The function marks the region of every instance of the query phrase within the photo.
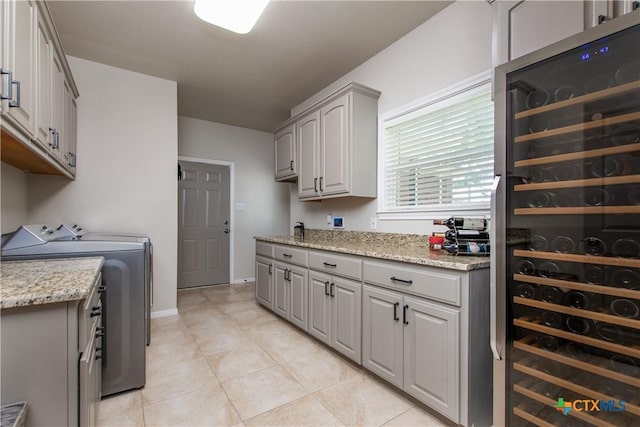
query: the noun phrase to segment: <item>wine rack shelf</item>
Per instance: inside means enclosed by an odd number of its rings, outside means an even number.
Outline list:
[[[514,347],[534,355],[558,362],[568,366],[578,368],[584,371],[592,373],[611,379],[628,384],[635,387],[640,387],[640,378],[629,376],[601,366],[572,358],[556,352],[551,352],[527,343],[527,339],[523,339],[514,342]]]
[[[514,209],[514,214],[517,215],[589,215],[620,214],[636,214],[640,213],[640,206],[598,206],[594,207],[557,207],[535,208],[520,208]]]
[[[549,190],[569,188],[592,187],[599,187],[611,185],[630,184],[635,184],[640,183],[640,175],[627,175],[611,177],[583,179],[560,181],[525,184],[519,184],[514,186],[514,191],[532,191]]]
[[[569,161],[575,161],[604,156],[609,156],[635,152],[640,151],[640,143],[634,143],[632,144],[624,145],[570,153],[535,158],[516,161],[514,164],[515,167],[523,167],[548,164]]]
[[[577,342],[594,347],[640,359],[640,348],[632,347],[615,343],[608,342],[594,338],[565,331],[546,326],[523,318],[516,318],[512,321],[514,325],[520,327],[537,332],[558,337],[564,339]]]
[[[565,389],[570,390],[582,396],[605,401],[614,400],[618,400],[591,389],[551,375],[541,372],[517,362],[513,364],[514,369]],[[626,411],[636,415],[640,415],[640,407],[626,401]]]
[[[556,304],[515,296],[513,299],[514,303],[540,309],[562,313],[589,319],[600,322],[604,322],[630,328],[640,329],[640,320],[632,319],[609,314],[603,313]]]
[[[526,142],[551,137],[563,135],[575,132],[580,132],[584,131],[622,123],[640,120],[640,112],[634,112],[632,113],[624,114],[608,118],[562,127],[550,130],[523,135],[514,138],[514,142],[517,143]]]
[[[551,286],[563,288],[607,295],[635,299],[640,299],[640,291],[609,286],[582,283],[536,276],[532,276],[521,274],[514,274],[513,278],[517,281],[546,286]]]
[[[523,386],[515,384],[514,389],[517,393],[535,400],[548,406],[552,407],[557,404],[557,402],[547,397],[534,392]],[[568,415],[587,422],[598,427],[618,427],[614,425],[599,419],[585,412],[574,411],[570,411]],[[518,409],[525,414],[527,420],[537,425],[544,426],[553,426],[555,425],[542,420],[534,415],[530,414],[522,409],[514,408],[514,414],[516,409]],[[517,415],[522,417],[522,415],[518,414]]]
[[[548,423],[518,407],[513,407],[513,413],[523,419],[536,426],[541,427],[557,427],[553,425],[555,424]]]
[[[518,113],[514,116],[516,120],[564,108],[575,105],[580,105],[585,103],[607,98],[640,89],[640,80],[632,82],[606,89],[576,97],[563,101],[554,103]]]
[[[612,257],[586,255],[536,251],[518,249],[514,249],[513,255],[519,257],[554,260],[580,263],[587,264],[606,265],[620,267],[640,268],[640,260],[636,259]]]

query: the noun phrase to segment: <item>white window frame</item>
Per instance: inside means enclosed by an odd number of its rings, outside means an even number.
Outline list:
[[[385,210],[384,202],[385,198],[385,172],[384,168],[385,160],[385,129],[397,123],[407,121],[432,111],[446,107],[459,101],[455,96],[463,94],[470,97],[486,91],[485,85],[489,84],[489,92],[491,88],[491,71],[489,70],[398,108],[379,115],[378,120],[378,187],[379,191],[377,213],[378,219],[383,221],[404,220],[429,220],[458,215],[462,212],[467,216],[488,216],[490,212],[489,201],[485,204],[470,206],[461,205],[453,210],[449,207],[430,207],[426,209],[406,211],[391,211]]]

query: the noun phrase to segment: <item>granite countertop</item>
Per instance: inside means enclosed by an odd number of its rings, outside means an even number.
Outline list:
[[[89,294],[101,269],[105,259],[101,257],[84,257],[82,258],[48,259],[21,261],[3,261],[0,266],[0,309],[29,306],[85,299]]]
[[[428,250],[427,236],[387,233],[380,233],[314,230],[308,230],[303,242],[299,241],[298,237],[286,236],[256,237],[256,240],[272,243],[290,245],[313,249],[324,250],[395,261],[466,271],[490,267],[489,256],[459,256],[451,255],[439,250]]]

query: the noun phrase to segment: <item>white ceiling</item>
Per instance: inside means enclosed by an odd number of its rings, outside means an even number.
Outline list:
[[[66,54],[178,82],[178,114],[191,117],[255,129],[270,131],[280,122],[288,118],[290,109],[350,71],[427,20],[452,1],[272,1],[252,31],[245,35],[238,35],[200,21],[193,12],[193,1],[50,1],[49,5]]]

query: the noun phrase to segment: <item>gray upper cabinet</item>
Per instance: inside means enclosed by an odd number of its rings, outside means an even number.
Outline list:
[[[77,108],[75,100],[79,95],[46,2],[7,0],[0,3],[1,19],[3,31],[1,64],[2,76],[0,85],[3,141],[2,148],[2,160],[20,169],[36,173],[65,175],[70,178],[75,177],[76,123]]]
[[[633,0],[609,1],[605,0],[547,1],[523,0],[525,1],[508,0],[493,2],[493,67],[500,65],[578,33],[599,24],[604,20],[609,20],[633,10]]]
[[[275,166],[275,177],[276,181],[294,181],[297,177],[297,149],[295,137],[295,125],[289,124],[281,129],[277,130],[274,136]]]
[[[275,147],[276,180],[289,181],[297,177],[299,200],[316,200],[324,198],[349,196],[375,198],[377,194],[377,102],[380,92],[355,83],[350,83],[320,101],[297,116],[290,119],[277,128],[274,135]]]

